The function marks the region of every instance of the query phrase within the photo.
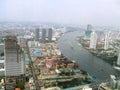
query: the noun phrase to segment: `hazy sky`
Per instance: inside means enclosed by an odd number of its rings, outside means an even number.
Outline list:
[[[65,23],[82,24],[86,24],[103,25],[119,25],[120,23],[120,0],[0,0],[0,20],[3,21],[27,21],[50,22]]]

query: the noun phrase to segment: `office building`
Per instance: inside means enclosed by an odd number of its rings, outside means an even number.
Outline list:
[[[35,40],[38,41],[39,41],[39,29],[38,27],[35,31]]]
[[[104,39],[104,32],[102,31],[96,31],[97,35],[97,40],[98,42],[102,42]]]
[[[17,43],[17,39],[16,36],[6,36],[4,39],[5,46],[4,50],[5,58],[5,70],[6,84],[7,82],[11,82],[11,81],[16,83],[16,79],[17,81],[19,76],[19,79],[24,80],[23,78],[25,74],[25,66],[24,55],[21,48],[20,47]]]
[[[117,89],[120,90],[120,80],[118,80],[117,83]]]
[[[2,43],[0,43],[0,55],[2,55],[4,51],[4,44]]]
[[[52,28],[49,28],[48,31],[48,40],[49,42],[52,41]]]
[[[44,42],[46,41],[46,29],[44,27],[42,30],[42,38],[41,36],[42,42]]]
[[[90,24],[87,25],[87,30],[93,30],[93,26]]]
[[[91,33],[90,42],[89,48],[92,49],[96,49],[97,37],[96,31],[95,33],[94,31]]]
[[[91,36],[92,31],[90,30],[86,30],[85,33],[85,37],[89,39]]]
[[[108,31],[105,35],[104,48],[105,50],[109,48],[109,33]]]
[[[117,61],[117,65],[120,66],[120,49],[119,52]]]
[[[87,27],[87,31],[86,29],[85,34],[86,38],[90,38],[91,36],[92,31],[93,29],[92,25],[88,24]]]
[[[115,69],[119,71],[120,71],[120,49],[119,51],[118,58],[116,64],[113,66],[114,68]]]
[[[42,42],[47,42],[45,41],[50,42],[52,41],[52,35],[53,31],[52,28],[44,28],[43,27],[42,32],[41,38]]]
[[[119,77],[117,77],[114,75],[110,75],[111,78],[110,85],[111,86],[113,90],[120,90],[120,81]]]

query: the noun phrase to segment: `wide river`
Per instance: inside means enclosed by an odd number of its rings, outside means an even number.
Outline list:
[[[58,46],[60,49],[63,55],[67,57],[70,60],[75,60],[80,66],[80,68],[86,71],[92,76],[96,77],[97,79],[101,81],[102,80],[106,80],[110,79],[110,75],[115,75],[120,76],[120,72],[116,71],[112,66],[101,59],[95,56],[94,56],[85,49],[78,43],[77,39],[78,39],[77,37],[81,35],[81,32],[79,31],[73,31],[75,32],[70,32],[65,34],[60,38],[58,42]]]

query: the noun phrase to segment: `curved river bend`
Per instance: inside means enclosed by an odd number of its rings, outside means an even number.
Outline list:
[[[98,58],[95,56],[94,56],[85,49],[79,44],[78,45],[77,37],[81,35],[81,32],[79,31],[74,31],[76,32],[71,32],[67,33],[60,38],[58,42],[58,46],[60,49],[63,55],[67,57],[67,58],[71,60],[75,60],[80,66],[80,68],[86,71],[91,75],[96,77],[97,79],[101,81],[102,80],[106,80],[110,79],[110,75],[113,74],[119,76],[120,74],[120,72],[116,71],[113,67],[99,58]],[[74,48],[71,48],[72,47]]]

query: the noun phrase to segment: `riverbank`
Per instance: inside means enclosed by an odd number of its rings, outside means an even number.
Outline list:
[[[74,60],[79,64],[81,69],[86,71],[87,72],[92,76],[95,76],[98,80],[103,81],[110,79],[110,75],[112,74],[118,76],[120,75],[120,72],[116,71],[111,65],[107,63],[103,60],[89,53],[82,45],[78,43],[78,41],[77,37],[83,36],[82,35],[80,31],[74,31],[76,32],[72,32],[64,34],[59,40],[58,43],[58,47],[59,45],[60,50],[64,56],[65,56],[70,60]],[[73,49],[71,47],[72,45]]]
[[[93,55],[103,60],[109,64],[112,65],[114,65],[114,62],[116,62],[118,57],[116,51],[112,50],[114,49],[109,49],[105,50],[101,48],[91,49],[89,47],[89,40],[84,40],[83,37],[80,37],[78,41],[78,43],[82,45],[83,47],[84,48]]]

